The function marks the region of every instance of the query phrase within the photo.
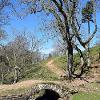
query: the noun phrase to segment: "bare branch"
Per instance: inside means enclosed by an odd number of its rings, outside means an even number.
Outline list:
[[[61,0],[59,0],[61,7],[63,6],[63,1]]]
[[[92,39],[95,35],[97,31],[97,27],[96,18],[96,7],[95,2],[96,1],[92,0],[94,5],[94,24],[95,28],[93,33],[92,34],[85,42],[85,44],[88,44]]]
[[[66,20],[67,18],[67,16],[63,9],[61,5],[59,5],[59,4],[56,0],[52,0],[58,8],[58,9],[64,17]]]

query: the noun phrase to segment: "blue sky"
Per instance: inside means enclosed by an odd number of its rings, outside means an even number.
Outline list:
[[[11,41],[15,36],[15,33],[14,35],[13,30],[15,30],[15,29],[19,31],[22,30],[26,29],[28,31],[26,32],[31,32],[35,34],[36,36],[36,37],[40,38],[42,36],[40,35],[46,32],[44,31],[45,32],[41,31],[40,32],[40,28],[42,24],[43,19],[48,20],[52,17],[49,17],[47,16],[43,13],[36,13],[38,14],[33,14],[29,15],[22,19],[20,19],[12,15],[11,14],[11,19],[9,23],[9,25],[5,26],[5,28],[7,32],[8,36],[7,41]],[[41,51],[44,53],[48,54],[49,52],[53,51],[54,40],[50,40],[46,43],[45,43]],[[98,13],[97,16],[97,23],[100,28],[100,13]],[[93,40],[94,44],[96,40],[96,39],[95,37]],[[97,34],[99,34],[98,32]]]
[[[6,31],[8,36],[7,37],[7,41],[4,41],[4,43],[6,43],[13,40],[14,39],[16,35],[13,31],[16,30],[21,31],[26,30],[26,31],[34,34],[37,38],[41,38],[42,36],[42,34],[46,33],[40,30],[40,27],[41,29],[43,19],[49,20],[51,18],[47,16],[43,13],[37,13],[39,14],[34,14],[36,15],[32,14],[27,16],[22,19],[16,17],[12,15],[11,14],[11,19],[8,25],[4,27],[6,28],[5,29]],[[53,46],[52,48],[53,44],[54,41],[50,40],[49,41],[44,43],[43,48],[42,47],[41,52],[48,54],[49,53],[52,51],[53,51]],[[31,34],[30,34],[31,36],[33,35]],[[44,41],[44,38],[43,39]]]

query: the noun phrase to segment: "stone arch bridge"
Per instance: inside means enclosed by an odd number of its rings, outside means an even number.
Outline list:
[[[0,97],[0,100],[69,100],[71,95],[75,92],[75,91],[69,88],[67,87],[69,86],[60,85],[62,84],[48,83],[40,83],[35,85],[30,89],[32,90],[28,90],[26,93],[19,95],[5,96]],[[40,91],[41,91],[44,90],[45,92],[45,94],[41,96],[38,95]]]

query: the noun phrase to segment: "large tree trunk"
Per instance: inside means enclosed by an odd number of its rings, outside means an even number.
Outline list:
[[[3,84],[4,80],[4,76],[3,71],[1,76],[2,78],[1,84]]]
[[[88,43],[87,48],[86,52],[87,50],[87,66],[90,67],[91,65],[90,52],[90,43]],[[88,21],[88,35],[90,35],[90,21]]]
[[[4,80],[4,78],[3,67],[1,67],[1,84],[3,84]]]
[[[17,83],[18,81],[19,75],[18,74],[19,68],[16,66],[14,69],[14,83]]]
[[[90,67],[91,65],[90,53],[88,49],[87,54],[87,66]]]
[[[80,61],[81,65],[80,63],[81,72],[77,75],[78,77],[83,76],[81,75],[85,72],[84,71],[85,59],[83,55],[83,52],[79,49],[77,45],[74,45],[74,47],[78,52],[80,56]]]
[[[90,53],[89,48],[88,46],[85,46],[87,59],[87,67],[89,68],[91,65]]]
[[[68,47],[67,58],[68,64],[67,62],[68,73],[68,77],[71,81],[72,77],[72,74],[73,70],[72,72],[73,64],[73,47],[71,43],[72,42],[68,43]]]

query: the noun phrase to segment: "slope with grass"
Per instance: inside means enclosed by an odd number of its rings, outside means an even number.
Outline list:
[[[77,93],[79,94],[75,94],[72,98],[72,100],[100,100],[100,94],[96,93],[91,93],[81,92]]]
[[[92,62],[92,68],[90,72],[89,71],[89,75],[90,79],[86,79],[86,83],[85,81],[78,80],[78,81],[76,80],[72,83],[78,85],[78,88],[77,86],[79,93],[76,94],[72,96],[72,100],[100,100],[100,59],[98,59],[98,55],[100,52],[100,46],[96,46],[90,49],[90,54]],[[55,65],[59,67],[63,70],[66,70],[66,61],[67,63],[66,58],[66,56],[59,56],[61,57],[56,57],[52,60],[54,60],[54,64],[57,64]],[[79,56],[78,54],[74,54],[74,65],[77,65],[79,62]]]
[[[68,58],[64,55],[65,56],[58,56],[53,58],[54,62],[54,64],[55,64],[60,68],[63,70],[66,70],[66,65],[67,61],[66,58]],[[98,59],[98,55],[100,52],[100,46],[97,46],[90,48],[90,55],[92,62],[92,64],[96,63],[96,61],[100,61]],[[80,63],[79,58],[80,60],[78,53],[77,53],[75,54],[74,55],[74,63],[73,61],[74,65],[75,66],[76,66]],[[83,51],[84,53],[86,52],[84,51]]]
[[[53,72],[49,69],[47,68],[46,63],[45,61],[41,62],[30,66],[30,68],[25,71],[24,78],[20,81],[25,80],[33,79],[36,80],[51,80],[49,81],[54,80],[58,80],[58,76]]]
[[[60,57],[54,57],[52,58],[41,62],[33,65],[29,65],[25,71],[25,73],[24,73],[22,78],[21,78],[20,82],[16,83],[18,84],[6,85],[0,85],[0,95],[7,95],[23,93],[23,92],[28,90],[32,88],[31,87],[38,83],[45,82],[54,82],[62,84],[67,86],[73,89],[75,89],[79,91],[80,92],[72,96],[72,100],[100,100],[99,97],[100,99],[100,77],[96,80],[94,76],[92,79],[87,79],[87,81],[83,80],[81,80],[77,79],[71,82],[72,83],[68,83],[68,81],[64,80],[59,80],[59,74],[61,74],[62,75],[66,69],[66,56],[62,56]],[[100,47],[93,47],[95,48],[91,48],[91,56],[93,57],[97,55],[100,49]],[[97,68],[98,71],[100,68],[99,64],[100,64],[97,60],[98,60],[96,57],[95,61],[97,62],[96,66],[98,66],[98,70]],[[74,57],[75,61],[74,63],[75,63],[79,60],[78,59],[77,53]],[[100,70],[99,73],[100,75]],[[93,66],[94,68],[94,65]],[[99,82],[96,82],[97,81]]]

